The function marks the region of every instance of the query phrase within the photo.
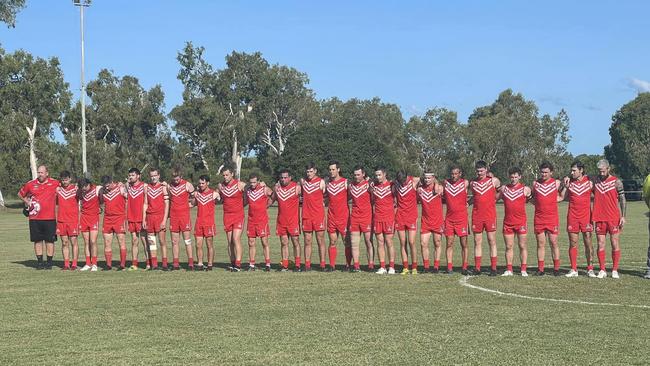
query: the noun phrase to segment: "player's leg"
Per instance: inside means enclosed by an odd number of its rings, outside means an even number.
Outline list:
[[[240,269],[241,267],[241,262],[243,253],[241,241],[242,233],[242,229],[235,228],[232,232],[232,243],[234,252],[235,262],[235,267]]]
[[[650,279],[650,217],[649,215],[648,224],[648,246],[647,255],[646,266],[647,268],[646,273],[644,276],[645,279]]]
[[[227,246],[227,250],[230,262],[230,269],[232,269],[235,265],[236,256],[236,252],[234,247],[233,236],[233,232],[231,231],[226,231]]]
[[[289,247],[288,249],[289,242],[289,238],[288,233],[286,233],[280,236],[281,252],[281,259],[282,261],[280,271],[287,271],[288,269]]]
[[[191,233],[190,231],[183,231],[183,235],[186,252],[187,257],[188,261],[188,267],[191,271],[194,267],[193,250],[192,244]]]
[[[577,248],[579,236],[579,232],[568,232],[569,240],[569,252],[568,250],[569,255],[571,270],[566,276],[569,277],[577,277],[578,274],[577,269],[577,256],[578,248]]]
[[[599,264],[600,269],[598,274],[598,278],[605,278],[607,274],[606,271],[606,254],[605,250],[607,237],[605,233],[598,232],[596,236],[597,236],[597,253]]]
[[[319,255],[319,264],[321,269],[324,269],[326,264],[326,253],[325,236],[325,232],[326,231],[322,230],[321,231],[317,231],[315,232]]]
[[[402,273],[403,274],[407,274],[409,273],[408,266],[408,260],[407,239],[407,235],[406,231],[401,228],[399,229],[401,230],[396,230],[400,247],[400,253],[403,266]]]
[[[70,241],[69,236],[65,235],[61,235],[63,236],[60,236],[61,240],[61,249],[64,262],[63,270],[69,270],[70,268]]]
[[[374,249],[372,239],[372,232],[368,231],[369,232],[364,232],[363,235],[366,247],[366,251],[368,267],[368,270],[373,271],[374,269]]]
[[[552,252],[553,265],[554,271],[554,275],[559,275],[560,259],[560,254],[558,241],[558,237],[557,233],[553,233],[549,232],[548,237],[550,245]]]
[[[172,254],[173,258],[172,263],[172,269],[175,269],[179,267],[179,260],[180,250],[179,246],[180,242],[180,232],[174,232],[172,231],[170,235],[171,236]]]
[[[294,271],[299,272],[302,270],[301,267],[301,254],[300,237],[299,235],[295,235],[290,237],[291,243],[292,241],[293,249],[294,262],[295,264]]]
[[[74,235],[76,236],[70,236],[70,241],[72,249],[71,265],[70,269],[72,270],[76,270],[77,268],[78,259],[79,251],[78,240],[78,236]]]
[[[198,270],[202,270],[203,268],[203,247],[204,237],[201,235],[197,235],[196,237],[195,235],[196,251],[197,264],[196,269]]]
[[[490,276],[495,276],[497,273],[497,263],[498,257],[497,248],[496,231],[487,231],[486,234],[488,242],[490,255]]]
[[[593,270],[593,258],[594,250],[592,240],[592,233],[588,231],[583,233],[583,240],[585,251],[585,257],[587,265],[587,270],[589,275],[594,275]]]
[[[433,273],[438,273],[439,271],[441,255],[441,250],[442,234],[433,232],[433,236],[434,254],[434,258]]]
[[[541,231],[543,232],[535,233],[536,237],[537,247],[538,270],[537,275],[544,275],[545,271],[545,255],[546,235],[546,231]]]
[[[143,246],[144,262],[146,263],[146,267],[150,269],[150,260],[151,256],[150,247],[147,238],[147,234],[146,230],[141,230],[138,235],[139,235],[139,239]]]
[[[505,234],[505,232],[503,236],[504,238],[505,248],[506,270],[503,274],[503,276],[513,276],[513,259],[514,255],[513,251],[514,243],[515,238],[514,233],[510,234]]]
[[[612,258],[612,278],[617,279],[620,277],[618,271],[620,256],[620,236],[619,232],[610,234],[610,240],[612,252],[611,254]]]
[[[207,263],[206,270],[212,270],[215,255],[213,236],[210,236],[205,238],[207,250]]]
[[[313,240],[314,232],[312,231],[304,231],[303,239],[304,241],[304,247],[305,265],[305,269],[310,271],[311,267],[312,244]],[[304,225],[303,228],[304,230]]]
[[[85,265],[80,269],[83,271],[91,270],[90,269],[92,265],[90,246],[90,232],[88,231],[84,231],[82,233],[81,232],[84,243],[84,253],[86,261]],[[41,248],[41,252],[42,254],[42,250]]]
[[[464,235],[465,236],[460,236],[459,239],[461,248],[462,268],[461,266],[462,274],[465,274],[464,275],[468,273],[468,261],[469,255],[468,240],[468,236]]]
[[[96,271],[97,269],[98,244],[97,240],[98,238],[98,230],[92,230],[90,231],[89,240],[90,246],[91,260],[93,268],[91,268],[91,271]]]
[[[408,246],[410,253],[411,268],[412,274],[417,274],[417,260],[416,239],[417,231],[415,230],[408,230],[407,234]]]
[[[249,265],[248,270],[251,271],[255,270],[256,256],[256,236],[250,234],[252,234],[253,233],[249,233],[248,238],[248,243],[249,261]]]
[[[127,250],[126,245],[126,237],[124,232],[120,233],[117,233],[116,235],[119,247],[120,259],[120,261],[119,270],[124,270],[126,265]]]
[[[446,251],[447,269],[447,273],[452,273],[453,271],[453,258],[454,244],[454,240],[455,236],[453,234],[451,235],[446,235]]]
[[[139,243],[140,239],[137,232],[131,232],[132,246],[131,244],[132,262],[131,268],[137,268],[138,258]]]
[[[385,249],[384,234],[380,232],[376,232],[377,245],[377,249],[378,257],[380,263],[379,264],[380,267],[377,272],[379,274],[384,274],[386,273],[385,264]]]
[[[527,233],[521,233],[521,232],[517,234],[517,239],[520,253],[521,275],[523,276],[527,276],[527,259],[528,255],[527,248]]]
[[[345,270],[351,270],[352,260],[353,262],[352,248],[351,235],[349,231],[347,230],[343,230],[345,231],[339,231],[339,235],[343,238],[344,250],[346,265]]]
[[[105,267],[104,270],[111,270],[112,268],[112,247],[113,231],[112,231],[108,233],[104,232],[103,234],[104,248],[105,263]]]
[[[390,234],[385,234],[385,244],[387,248],[389,266],[388,273],[391,274],[395,273],[395,268],[394,270],[395,265],[396,251],[393,242],[393,235],[392,233]]]
[[[167,242],[166,237],[166,231],[167,230],[163,229],[157,233],[161,250],[162,260],[162,269],[167,271],[168,265]]]
[[[335,232],[328,232],[329,243],[328,250],[329,262],[329,266],[328,271],[334,271],[336,263],[337,251],[338,231],[333,231]]]
[[[358,272],[360,269],[359,258],[360,252],[360,248],[361,232],[357,231],[354,231],[349,233],[351,242],[352,260],[353,258],[354,267],[354,271]]]
[[[262,236],[261,239],[262,246],[264,258],[265,258],[265,269],[267,272],[271,270],[270,248],[268,239],[269,239],[268,235],[266,236]]]
[[[151,231],[147,233],[146,238],[148,245],[150,255],[150,259],[149,263],[152,269],[157,270],[158,268],[158,260],[157,262],[158,254],[158,241],[156,231]]]
[[[424,270],[425,273],[429,272],[430,268],[429,251],[429,241],[431,236],[431,232],[429,231],[423,231],[420,235],[420,245],[423,262]]]
[[[481,270],[482,254],[482,241],[483,235],[482,231],[478,233],[476,232],[473,233],[474,245],[474,261],[475,265],[474,274],[480,274]]]

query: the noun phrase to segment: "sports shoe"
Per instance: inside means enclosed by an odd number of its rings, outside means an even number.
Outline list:
[[[233,266],[230,271],[233,272],[241,272],[241,267],[239,266]]]
[[[607,277],[607,272],[604,270],[600,270],[597,275],[597,278],[602,279]]]
[[[470,275],[475,276],[480,276],[482,272],[481,270],[474,269],[469,271]]]
[[[544,276],[545,274],[545,272],[543,271],[539,271],[539,270],[534,274],[537,276]]]
[[[579,275],[579,273],[575,270],[571,269],[566,275],[565,273],[565,277],[569,278],[578,277]]]
[[[360,273],[361,271],[361,270],[357,268],[353,268],[349,271],[352,273]]]
[[[561,274],[559,270],[553,270],[553,275],[556,277],[560,276]]]
[[[597,276],[594,271],[593,269],[587,272],[587,276],[591,278],[597,278]]]
[[[435,267],[429,272],[433,274],[438,274],[440,272],[439,268],[435,268]]]
[[[289,270],[290,269],[283,267],[281,267],[277,269],[277,272],[288,272]]]
[[[461,272],[462,275],[466,276],[471,275],[470,271],[467,269],[462,269]]]
[[[379,274],[387,274],[387,270],[383,267],[381,267],[374,273]]]
[[[45,264],[44,269],[47,270],[52,270],[53,264],[50,262],[46,263]]]
[[[128,268],[128,271],[137,271],[139,269],[138,266],[132,265]]]
[[[161,269],[164,273],[165,272],[170,271],[170,267],[166,266],[162,266]]]
[[[521,271],[521,273],[520,273],[522,277],[527,277],[529,276],[527,272],[528,271]]]
[[[508,270],[507,270],[500,276],[505,277],[513,276],[513,272]]]
[[[145,268],[145,270],[151,270],[151,267],[148,263]]]
[[[70,267],[69,266],[65,266],[60,269],[63,271],[69,271],[70,269]]]
[[[390,275],[392,275],[396,273],[395,269],[392,267],[389,268],[387,273]]]
[[[247,269],[248,272],[252,272],[257,270],[256,269],[255,265],[249,265]]]
[[[205,267],[205,271],[211,271],[213,270],[213,266],[210,264],[209,264]]]
[[[335,271],[334,267],[330,266],[328,266],[322,271],[325,272],[329,272],[327,273],[333,272]]]
[[[620,276],[617,270],[613,270],[611,274],[611,277],[614,279],[620,279]]]
[[[410,273],[408,269],[406,268],[404,268],[401,273],[403,275],[408,275]]]
[[[204,269],[204,265],[201,263],[194,266],[194,271],[203,271]]]
[[[295,268],[294,266],[293,272],[300,273],[298,272],[303,272],[301,267],[300,266],[296,266]]]
[[[92,265],[91,269],[89,270],[92,272],[97,272],[98,270],[98,269],[97,265]]]
[[[112,266],[106,266],[102,268],[102,271],[112,271]]]
[[[490,277],[494,277],[498,275],[496,270],[490,270],[489,275]]]
[[[83,266],[80,270],[81,271],[88,271],[93,267],[87,264]]]
[[[649,269],[644,276],[645,279],[650,279],[650,269]]]
[[[271,265],[267,265],[265,266],[263,271],[266,272],[271,272]]]
[[[418,274],[418,270],[416,269],[412,269],[411,272],[412,275],[416,275]]]
[[[43,270],[45,267],[43,262],[38,262],[36,268],[38,270]]]
[[[127,269],[123,266],[119,266],[117,269],[117,271],[124,271]]]
[[[449,275],[455,274],[454,273],[453,269],[447,269],[445,273]]]

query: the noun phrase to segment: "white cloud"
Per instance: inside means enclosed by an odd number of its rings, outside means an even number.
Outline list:
[[[650,92],[650,82],[634,78],[632,78],[631,80],[630,78],[628,85],[639,93],[648,92]]]

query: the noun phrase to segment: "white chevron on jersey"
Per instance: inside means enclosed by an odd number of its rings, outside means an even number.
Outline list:
[[[448,181],[446,181],[445,186],[445,191],[449,193],[450,195],[455,196],[456,196],[466,190],[466,188],[465,181],[461,181],[461,183],[459,183],[455,184],[455,185]]]
[[[282,187],[278,187],[278,189],[276,189],[276,194],[279,199],[283,201],[285,201],[290,198],[296,195],[296,189],[295,187],[291,187],[287,189],[285,189]]]
[[[113,200],[117,197],[121,195],[120,189],[118,188],[107,192],[105,192],[103,196],[104,200],[112,201]]]
[[[84,194],[83,196],[83,200],[85,201],[89,201],[94,198],[96,197],[96,189],[91,189],[91,190]]]
[[[557,189],[556,182],[557,181],[553,180],[551,182],[547,184],[543,184],[536,181],[535,180],[534,185],[536,192],[544,196],[547,196],[552,193],[557,193]]]
[[[65,189],[61,187],[57,192],[59,196],[60,197],[65,200],[71,199],[72,198],[76,196],[76,189]]]
[[[432,201],[436,195],[436,194],[433,190],[429,191],[421,187],[421,188],[418,189],[419,196],[421,200],[427,202],[427,203]]]
[[[312,182],[305,180],[303,181],[302,188],[307,194],[310,194],[320,189],[320,182],[322,182],[318,179],[315,179],[311,181]]]
[[[156,188],[155,188],[151,185],[149,185],[147,191],[147,197],[154,199],[161,195],[163,192],[163,187],[162,185]]]
[[[201,204],[203,206],[207,204],[212,200],[214,199],[213,196],[212,192],[209,194],[205,195],[198,192],[197,193],[195,196],[197,203]]]
[[[327,191],[329,195],[334,196],[338,194],[346,189],[346,179],[344,179],[337,183],[329,182],[327,185]]]
[[[578,196],[582,195],[587,192],[590,192],[591,188],[590,182],[591,181],[587,180],[581,183],[575,182],[571,182],[568,189],[571,193],[576,195]]]
[[[224,184],[221,184],[219,189],[222,194],[228,197],[233,197],[239,190],[239,185],[237,184],[233,184],[229,187]]]
[[[412,191],[413,187],[411,180],[410,179],[402,186],[400,185],[398,189],[398,191],[399,195],[403,197],[411,191]]]
[[[247,196],[249,200],[249,201],[253,201],[253,202],[258,200],[262,197],[266,196],[265,193],[265,189],[249,190],[251,189],[247,190]]]
[[[170,194],[176,197],[186,192],[186,184],[180,184],[176,186],[170,184],[168,186]]]
[[[355,197],[355,198],[359,198],[362,194],[368,191],[368,182],[364,182],[364,183],[358,185],[352,184],[349,186],[351,195]]]
[[[136,198],[142,194],[144,190],[144,185],[145,184],[141,185],[137,188],[135,188],[130,185],[127,188],[128,193],[129,195],[132,199]]]
[[[608,182],[599,182],[595,184],[597,190],[602,194],[604,194],[616,188],[616,181],[615,179]]]
[[[471,182],[472,186],[472,188],[475,192],[476,194],[481,195],[485,194],[488,190],[494,187],[492,179],[489,179],[483,182],[473,181]]]
[[[525,191],[523,186],[517,189],[511,188],[506,185],[504,185],[502,191],[502,193],[503,197],[511,201],[515,201],[517,199],[525,195],[524,191]]]
[[[390,185],[385,186],[383,187],[379,187],[375,185],[373,188],[373,194],[378,198],[382,199],[386,197],[387,196],[392,194],[392,190]]]

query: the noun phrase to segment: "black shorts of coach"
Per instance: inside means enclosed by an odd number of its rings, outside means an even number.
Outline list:
[[[53,243],[57,240],[56,231],[56,220],[29,220],[30,238],[30,242],[39,242],[44,241],[48,243]]]

